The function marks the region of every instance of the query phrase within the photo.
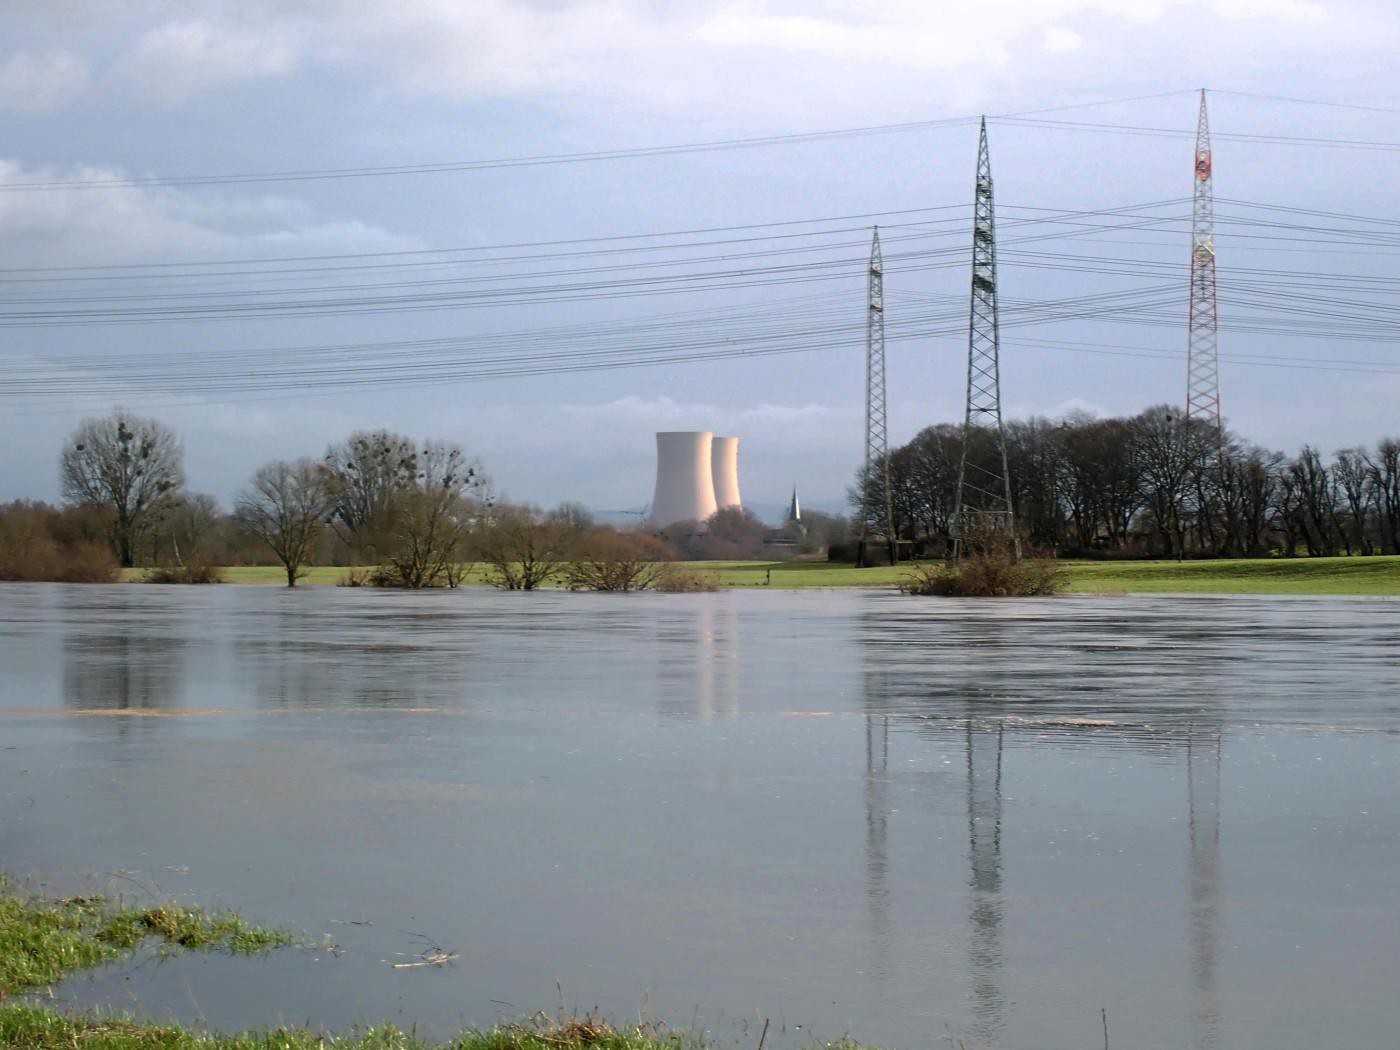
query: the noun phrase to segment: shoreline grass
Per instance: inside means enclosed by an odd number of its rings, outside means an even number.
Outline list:
[[[1060,561],[1068,593],[1167,593],[1286,594],[1400,596],[1400,556],[1318,558],[1232,559],[1185,561]],[[818,561],[712,561],[678,563],[714,578],[721,589],[896,588],[908,577],[909,565],[862,567]],[[229,567],[223,571],[229,584],[285,585],[285,576],[279,566]],[[314,566],[302,585],[323,586],[337,584],[348,570],[343,566]],[[484,570],[478,567],[466,581],[466,586],[485,586]],[[139,581],[144,570],[125,570],[124,582]]]
[[[0,1004],[0,1047],[4,1050],[704,1050],[710,1044],[698,1033],[674,1032],[652,1023],[619,1030],[593,1016],[560,1020],[538,1019],[529,1023],[465,1031],[446,1041],[430,1041],[390,1025],[337,1035],[297,1027],[227,1034],[203,1032],[176,1025],[146,1022],[125,1017],[73,1016],[32,1004]],[[814,1044],[842,1050],[856,1050],[853,1043]]]
[[[223,951],[232,954],[256,954],[295,943],[289,931],[254,926],[232,912],[213,912],[166,903],[137,907],[122,906],[101,896],[80,896],[51,900],[18,894],[0,877],[0,1001],[13,994],[52,985],[69,974],[126,958],[150,940],[165,950]]]
[[[224,1034],[98,1011],[70,1012],[12,996],[35,992],[73,974],[124,958],[152,938],[169,948],[255,954],[295,943],[287,931],[253,926],[235,914],[163,904],[140,908],[123,908],[102,897],[43,898],[22,895],[0,874],[0,1050],[710,1050],[714,1045],[701,1032],[672,1030],[654,1021],[617,1029],[595,1014],[552,1018],[542,1013],[523,1023],[465,1030],[448,1040],[430,1041],[391,1025],[353,1029],[344,1035],[288,1026]],[[859,1050],[853,1042],[811,1044],[836,1050]]]

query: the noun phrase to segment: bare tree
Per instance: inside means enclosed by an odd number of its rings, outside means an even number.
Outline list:
[[[258,468],[250,485],[237,500],[235,514],[240,527],[266,544],[285,568],[289,588],[303,577],[321,531],[335,504],[335,487],[330,473],[324,465],[307,457],[292,462],[276,461]]]
[[[478,553],[492,568],[491,582],[501,590],[533,590],[559,576],[564,568],[570,553],[570,535],[568,529],[557,522],[548,520],[531,507],[503,507],[496,510],[490,523],[479,533],[477,544]]]
[[[1130,430],[1145,503],[1167,553],[1179,559],[1184,557],[1188,522],[1186,500],[1193,490],[1196,473],[1208,463],[1210,451],[1219,444],[1216,426],[1186,419],[1171,406],[1161,405],[1146,410],[1130,421]]]
[[[1333,467],[1333,476],[1345,500],[1346,508],[1345,542],[1349,553],[1354,549],[1363,556],[1375,553],[1370,528],[1375,493],[1367,467],[1364,448],[1338,450]]]
[[[1400,439],[1388,438],[1379,443],[1374,457],[1367,456],[1368,469],[1376,496],[1382,549],[1388,553],[1400,554]]]
[[[467,560],[467,542],[479,513],[489,501],[486,480],[478,465],[468,460],[460,446],[442,442],[426,442],[409,458],[406,477],[383,529],[383,564],[378,575],[390,585],[417,589],[445,583],[455,587],[465,575],[461,565]]]
[[[564,571],[565,582],[569,589],[620,592],[643,590],[656,586],[669,562],[674,561],[675,551],[660,538],[641,532],[627,532],[605,527],[596,529],[576,538],[573,556]]]
[[[181,492],[173,493],[159,517],[141,536],[138,559],[153,566],[210,570],[226,563],[228,528],[228,521],[212,494]]]
[[[353,553],[379,558],[385,533],[391,526],[399,497],[415,486],[419,452],[410,438],[384,430],[355,432],[347,440],[328,448],[324,462],[333,479],[335,495],[334,520]]]
[[[549,520],[557,522],[576,535],[583,535],[594,529],[596,522],[593,513],[581,503],[566,501],[561,503],[548,513]]]
[[[110,417],[86,419],[65,443],[59,465],[64,496],[76,503],[102,507],[110,514],[110,538],[123,568],[134,564],[134,549],[139,536],[160,516],[184,481],[181,448],[175,433],[156,420],[144,419],[118,409]]]

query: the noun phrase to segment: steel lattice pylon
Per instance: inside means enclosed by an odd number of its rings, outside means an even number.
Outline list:
[[[1194,190],[1188,335],[1188,370],[1185,414],[1187,419],[1200,418],[1220,426],[1221,415],[1218,379],[1218,333],[1215,248],[1213,238],[1212,158],[1205,90],[1201,94],[1194,163]]]
[[[1016,534],[1000,397],[996,254],[993,190],[985,117],[980,130],[975,195],[966,410],[957,488],[952,522],[954,558],[960,555],[970,524],[1006,531],[1019,557],[1019,543]],[[979,426],[993,429],[997,445],[995,457],[987,463],[977,463],[969,454],[971,439]]]
[[[867,564],[867,540],[872,526],[881,530],[889,543],[891,564],[897,562],[897,542],[893,528],[892,501],[889,472],[886,406],[883,263],[878,230],[876,226],[873,232],[868,279],[865,430],[866,434],[864,468],[862,476],[862,516],[858,555],[859,565]]]

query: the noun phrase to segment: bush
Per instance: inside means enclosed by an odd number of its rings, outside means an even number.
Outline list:
[[[119,564],[109,545],[99,542],[83,541],[69,545],[62,555],[62,564],[53,578],[62,582],[79,583],[114,583],[119,575]]]
[[[83,537],[80,521],[67,521],[78,516],[70,511],[61,511],[43,504],[14,503],[0,508],[0,580],[111,583],[117,578],[118,567],[115,555],[107,544]]]
[[[658,592],[669,593],[714,592],[720,590],[720,585],[714,577],[680,565],[668,564],[662,568],[653,586]]]
[[[573,538],[567,526],[545,517],[532,507],[498,507],[493,519],[476,537],[475,550],[491,569],[487,581],[500,590],[534,590],[551,582],[564,572]]]
[[[214,584],[226,582],[223,568],[213,565],[200,563],[185,565],[167,565],[152,567],[146,571],[143,578],[145,583],[162,584]]]
[[[626,532],[605,528],[590,531],[577,540],[576,554],[564,570],[564,581],[568,589],[619,592],[643,590],[656,586],[675,552],[663,541],[646,533]]]
[[[1007,552],[976,552],[952,563],[916,564],[899,585],[900,592],[916,595],[969,597],[1011,597],[1052,595],[1062,590],[1065,584],[1064,574],[1056,562],[1046,558],[1018,559]]]

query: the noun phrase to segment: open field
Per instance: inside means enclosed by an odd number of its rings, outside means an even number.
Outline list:
[[[1137,593],[1170,592],[1347,595],[1400,595],[1400,556],[1360,558],[1232,559],[1202,561],[1067,561],[1062,563],[1068,578],[1067,591],[1081,593]],[[793,588],[826,587],[893,587],[905,576],[905,567],[877,566],[863,569],[820,561],[806,562],[718,561],[687,563],[696,570],[713,575],[722,586]],[[227,568],[228,583],[279,585],[286,581],[281,569],[273,566]],[[343,567],[320,566],[312,568],[301,585],[335,585],[347,571]],[[485,570],[478,566],[467,584],[483,585]],[[139,581],[145,570],[125,570],[124,580]]]

